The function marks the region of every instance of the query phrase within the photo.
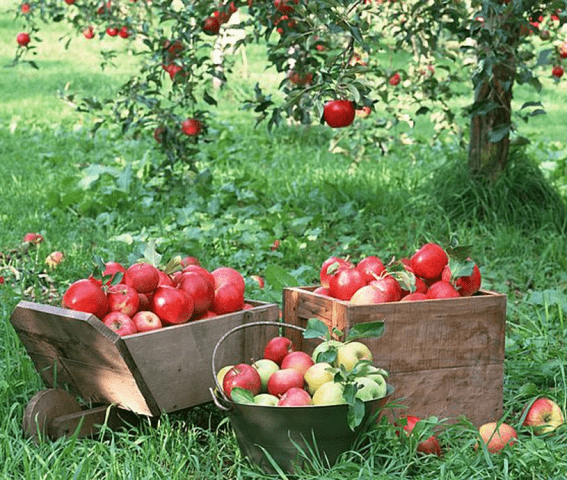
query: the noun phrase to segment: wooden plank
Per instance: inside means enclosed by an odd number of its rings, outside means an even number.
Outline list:
[[[142,414],[155,415],[159,413],[158,407],[137,370],[121,338],[95,317],[89,314],[31,302],[22,301],[16,307],[10,319],[13,326],[36,367],[46,386],[53,387],[57,384],[66,383],[71,391],[88,402],[104,402],[110,404],[118,404]]]
[[[477,427],[488,421],[497,421],[503,416],[503,380],[504,372],[502,364],[490,364],[471,367],[461,367],[392,374],[388,381],[396,388],[392,398],[394,402],[408,408],[398,408],[394,411],[387,412],[391,418],[403,415],[414,415],[424,418],[435,415],[441,419],[457,420],[460,415],[464,416]]]
[[[257,321],[277,321],[280,309],[274,304],[258,303],[253,309],[170,327],[146,334],[138,334],[126,337],[124,341],[140,373],[144,378],[161,411],[171,412],[212,401],[208,387],[215,387],[212,371],[212,356],[213,350],[219,339],[229,330],[239,325]],[[253,357],[258,358],[258,347],[269,332],[258,333],[257,329],[247,329],[235,333],[232,339],[227,340],[220,353],[217,364],[219,366],[249,361]]]

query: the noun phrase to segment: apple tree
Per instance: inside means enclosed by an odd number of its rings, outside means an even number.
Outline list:
[[[514,84],[528,84],[539,90],[543,87],[537,76],[543,71],[559,81],[563,74],[562,62],[567,56],[567,0],[325,0],[211,1],[199,0],[105,0],[24,0],[18,12],[32,41],[18,46],[15,61],[26,61],[40,35],[40,21],[67,22],[75,33],[92,40],[108,36],[127,40],[142,60],[139,72],[124,84],[113,99],[84,98],[77,102],[81,110],[92,112],[104,121],[118,124],[124,133],[140,136],[152,133],[166,160],[159,168],[173,176],[181,166],[197,171],[195,157],[214,114],[215,96],[212,77],[221,84],[227,81],[227,69],[213,56],[228,26],[239,33],[229,46],[232,50],[251,42],[261,42],[266,46],[269,65],[281,73],[282,100],[272,97],[253,85],[244,106],[256,112],[258,121],[273,129],[285,119],[307,124],[317,122],[343,126],[353,121],[333,123],[325,119],[325,104],[331,100],[350,101],[358,116],[367,117],[355,140],[361,144],[385,149],[394,136],[392,128],[404,121],[411,127],[419,116],[428,116],[439,135],[449,132],[465,138],[458,116],[468,115],[469,170],[495,179],[507,163],[511,142],[522,143],[513,114],[523,120],[544,112],[538,102],[528,102],[515,113],[511,105]],[[113,61],[117,52],[102,52],[104,61]],[[468,107],[457,107],[464,96]],[[241,11],[239,22],[230,21]]]

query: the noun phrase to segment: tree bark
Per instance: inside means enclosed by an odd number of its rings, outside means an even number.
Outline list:
[[[474,113],[471,117],[468,162],[471,175],[480,175],[495,180],[506,167],[510,142],[512,88],[516,71],[514,57],[508,57],[507,61],[492,65],[492,74],[482,79],[475,90],[475,106],[486,106],[481,113]]]

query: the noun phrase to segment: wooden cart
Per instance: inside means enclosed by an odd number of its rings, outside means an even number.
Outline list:
[[[44,436],[53,439],[76,433],[82,437],[96,433],[103,423],[114,429],[122,420],[138,415],[156,416],[211,402],[209,388],[215,386],[210,364],[214,347],[223,334],[237,325],[260,321],[276,321],[280,318],[278,305],[247,300],[254,308],[229,314],[124,337],[119,336],[91,314],[21,300],[9,319],[47,388],[37,393],[29,402],[24,413],[23,426],[25,433],[36,440]],[[258,342],[265,342],[275,331],[252,329],[241,334],[219,361],[226,365],[236,363],[255,354]]]

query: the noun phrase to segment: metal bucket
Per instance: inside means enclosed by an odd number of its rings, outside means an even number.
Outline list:
[[[236,403],[226,397],[217,378],[215,359],[218,348],[231,334],[243,328],[273,326],[280,326],[304,331],[304,329],[295,325],[276,322],[255,322],[235,327],[226,333],[218,342],[213,352],[213,363],[212,370],[217,388],[211,394],[215,405],[227,414],[242,453],[254,463],[271,472],[278,468],[287,473],[292,473],[308,459],[314,460],[326,466],[332,466],[341,454],[352,449],[359,437],[378,416],[394,390],[392,386],[388,385],[387,395],[382,398],[365,402],[365,415],[360,425],[353,430],[349,427],[347,419],[348,405],[332,405],[283,407]]]

